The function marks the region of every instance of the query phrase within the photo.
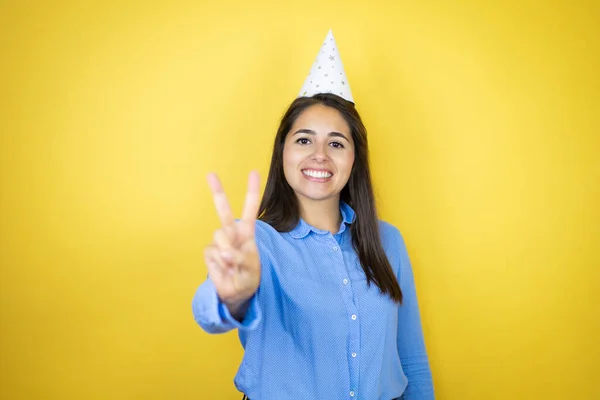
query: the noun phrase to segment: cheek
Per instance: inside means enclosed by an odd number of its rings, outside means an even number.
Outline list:
[[[354,162],[354,154],[351,154],[344,157],[340,161],[340,165],[343,166],[343,167],[345,174],[350,175]]]
[[[284,148],[283,157],[283,166],[284,174],[289,182],[290,177],[292,177],[294,172],[297,168],[298,163],[297,156],[293,151],[286,151]]]
[[[285,150],[284,148],[283,156],[283,160],[284,168],[295,168],[300,164],[303,159],[304,155],[296,151],[290,150]]]
[[[284,170],[287,170],[292,163],[291,156],[289,151],[284,150],[283,155],[283,164]]]

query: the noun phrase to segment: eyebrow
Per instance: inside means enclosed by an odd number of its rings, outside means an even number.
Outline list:
[[[349,142],[348,138],[343,134],[339,132],[333,131],[329,132],[328,136],[331,137],[340,137],[344,139]],[[312,130],[308,129],[300,129],[293,134],[293,135],[300,134],[298,133],[303,133],[312,135],[316,135],[316,132]]]

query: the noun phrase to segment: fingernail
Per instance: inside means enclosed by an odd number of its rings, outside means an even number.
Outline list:
[[[233,259],[233,255],[230,252],[226,251],[222,251],[220,254],[222,258],[229,261]]]

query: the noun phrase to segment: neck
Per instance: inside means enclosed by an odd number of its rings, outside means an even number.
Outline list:
[[[334,234],[338,232],[342,219],[340,211],[340,202],[339,197],[317,201],[315,201],[299,198],[298,201],[300,216],[305,222],[314,227],[321,230],[329,231]]]

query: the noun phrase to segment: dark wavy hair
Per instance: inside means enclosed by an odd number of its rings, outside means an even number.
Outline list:
[[[296,120],[305,109],[318,104],[336,109],[349,125],[355,148],[355,159],[349,179],[340,196],[340,200],[345,202],[354,209],[356,217],[350,228],[353,246],[357,253],[369,285],[373,282],[377,285],[382,293],[387,293],[396,303],[402,303],[402,292],[382,246],[368,159],[368,146],[366,129],[353,103],[333,94],[324,93],[308,97],[300,97],[293,101],[283,116],[275,138],[270,168],[258,215],[259,219],[269,224],[279,232],[289,232],[298,224],[300,216],[297,197],[284,176],[283,161],[283,152],[286,137]]]

